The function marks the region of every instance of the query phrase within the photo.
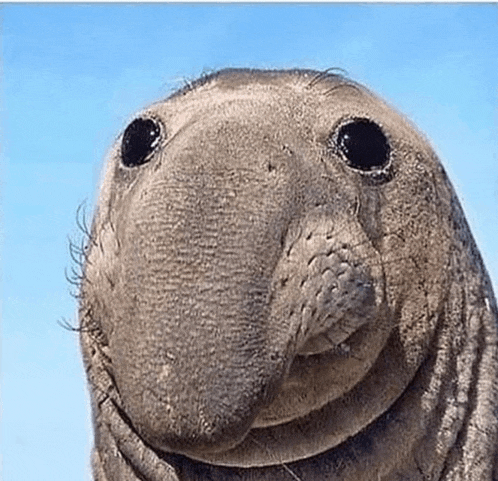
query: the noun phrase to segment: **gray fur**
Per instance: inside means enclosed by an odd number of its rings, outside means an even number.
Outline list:
[[[109,157],[86,254],[80,304],[81,342],[92,398],[95,430],[94,475],[98,481],[287,480],[410,480],[481,481],[497,479],[498,381],[497,308],[491,285],[458,201],[442,167],[427,141],[402,117],[366,89],[338,75],[305,71],[226,70],[204,78],[139,114],[162,126],[159,142],[143,166],[124,167],[120,137]],[[338,146],[337,132],[348,120],[366,118],[380,126],[391,148],[388,164],[367,172],[353,167]]]

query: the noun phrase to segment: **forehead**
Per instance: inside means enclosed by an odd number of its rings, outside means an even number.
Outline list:
[[[254,129],[257,125],[269,132],[303,135],[310,140],[323,140],[336,124],[348,118],[362,117],[374,120],[394,137],[400,137],[412,142],[419,142],[420,138],[406,121],[386,104],[362,86],[340,75],[324,74],[307,70],[273,71],[245,70],[225,70],[198,80],[174,93],[165,100],[157,102],[138,115],[158,116],[164,124],[169,137],[194,124],[204,127],[218,125],[229,122]]]
[[[427,147],[425,140],[409,122],[366,88],[340,75],[326,74],[306,70],[274,71],[242,70],[226,70],[200,79],[174,93],[165,100],[159,101],[137,115],[154,116],[161,119],[169,139],[188,130],[192,132],[209,129],[215,131],[217,135],[223,135],[225,125],[234,133],[234,128],[248,137],[265,135],[287,141],[294,139],[322,145],[338,125],[351,118],[367,118],[378,124],[392,141],[398,140],[423,149]]]
[[[238,70],[234,71],[224,71],[204,79],[199,80],[175,93],[165,100],[155,103],[145,113],[160,115],[173,129],[176,123],[184,124],[194,119],[220,117],[233,119],[257,119],[261,122],[273,122],[277,118],[293,123],[296,128],[302,119],[307,125],[319,123],[320,119],[347,115],[352,116],[385,117],[393,114],[388,107],[365,88],[341,76],[335,75],[323,75],[310,71],[269,71]]]

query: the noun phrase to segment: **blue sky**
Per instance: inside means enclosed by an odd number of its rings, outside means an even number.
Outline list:
[[[3,480],[8,481],[45,480],[90,480],[89,457],[92,439],[88,397],[76,336],[56,324],[63,318],[75,323],[76,306],[64,276],[64,268],[71,266],[66,236],[78,237],[74,213],[84,199],[92,206],[104,155],[116,136],[124,128],[134,112],[208,70],[229,67],[287,68],[296,67],[316,68],[341,67],[352,77],[373,89],[412,119],[433,142],[457,190],[494,282],[498,286],[498,136],[498,8],[494,5],[382,5],[376,4],[282,5],[30,5],[4,5],[0,12],[2,19],[1,141],[2,261],[2,434]]]

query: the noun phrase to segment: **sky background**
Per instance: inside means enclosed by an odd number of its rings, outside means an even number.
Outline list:
[[[1,10],[1,156],[0,187],[2,206],[2,360],[2,448],[4,481],[90,481],[89,459],[92,437],[88,395],[76,335],[60,327],[57,321],[65,319],[76,326],[76,305],[64,276],[64,267],[71,267],[67,236],[78,238],[75,217],[77,206],[86,199],[91,212],[105,152],[137,110],[166,95],[203,72],[226,67],[288,68],[299,67],[319,69],[342,67],[352,78],[367,85],[412,119],[431,140],[454,182],[496,288],[498,281],[498,108],[498,8],[494,5],[367,5],[286,5],[30,5],[5,5]]]

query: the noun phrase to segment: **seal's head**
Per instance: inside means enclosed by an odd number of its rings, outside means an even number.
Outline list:
[[[248,466],[271,464],[276,460],[292,461],[325,451],[357,433],[388,409],[410,382],[427,353],[448,282],[447,273],[454,236],[452,190],[430,146],[406,120],[364,88],[339,76],[306,71],[277,71],[227,70],[207,77],[141,112],[126,128],[109,157],[94,225],[82,289],[82,324],[94,328],[83,331],[83,346],[90,364],[89,344],[97,342],[104,359],[110,385],[105,388],[120,412],[142,439],[158,451],[179,453],[217,464]]]

